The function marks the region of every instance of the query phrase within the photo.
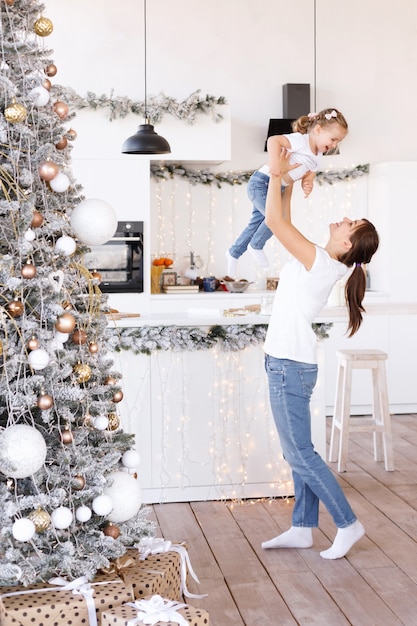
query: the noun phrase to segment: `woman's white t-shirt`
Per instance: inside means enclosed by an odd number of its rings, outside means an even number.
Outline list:
[[[307,363],[317,363],[316,351],[317,337],[312,328],[312,323],[323,307],[327,304],[328,298],[335,283],[345,275],[348,269],[344,264],[332,258],[323,248],[316,246],[316,255],[313,265],[309,271],[296,258],[291,258],[282,269],[278,286],[275,296],[264,347],[266,353],[273,357],[287,359]]]

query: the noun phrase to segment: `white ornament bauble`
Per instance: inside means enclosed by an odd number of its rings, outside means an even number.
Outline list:
[[[113,503],[113,507],[110,513],[107,517],[110,522],[117,523],[127,521],[138,513],[142,502],[140,485],[138,480],[131,475],[120,471],[116,471],[109,474],[107,477],[108,486],[105,486],[104,493],[110,497]]]
[[[61,343],[63,344],[64,343],[69,339],[69,333],[65,333],[55,330],[54,335],[55,339]]]
[[[24,233],[24,236],[25,240],[30,242],[35,240],[34,239],[36,238],[36,234],[34,230],[30,228]]]
[[[86,199],[76,206],[73,210],[70,219],[71,225],[79,241],[87,245],[99,245],[104,244],[112,238],[117,229],[117,216],[111,205],[104,201],[97,199]]]
[[[112,500],[110,496],[104,494],[99,496],[95,497],[92,502],[92,508],[94,512],[98,515],[103,516],[107,516],[113,508],[113,504]]]
[[[20,518],[13,523],[12,530],[13,537],[18,541],[26,542],[31,540],[36,532],[36,528],[34,522],[27,518]]]
[[[78,521],[82,523],[89,521],[92,515],[92,511],[89,507],[85,505],[81,505],[76,509],[75,516]]]
[[[0,433],[0,472],[10,477],[17,478],[26,478],[36,473],[43,465],[45,461],[47,449],[45,441],[40,432],[35,428],[31,426],[23,424],[17,424],[8,427]],[[12,469],[7,469],[8,465]]]
[[[56,529],[67,529],[71,524],[73,520],[73,513],[69,508],[64,506],[60,506],[51,513],[51,518],[53,525]]]
[[[63,254],[69,256],[75,252],[76,248],[76,241],[72,237],[64,235],[58,238],[55,244],[55,251]]]
[[[94,418],[93,423],[94,428],[98,430],[104,430],[108,427],[109,421],[107,417],[108,416],[98,416]]]
[[[52,190],[56,192],[65,192],[68,188],[70,184],[70,180],[69,180],[68,176],[61,172],[60,171],[49,183],[49,184]]]
[[[50,358],[48,353],[44,348],[39,348],[34,350],[29,353],[28,358],[29,363],[34,370],[41,370],[45,368],[49,363]]]
[[[32,97],[34,105],[38,107],[45,106],[49,102],[50,98],[50,94],[48,90],[42,86],[38,86],[31,90],[29,95]]]
[[[49,341],[48,345],[49,349],[54,350],[63,350],[64,348],[64,344],[58,338],[54,337],[53,339]]]
[[[122,464],[127,468],[132,469],[137,467],[140,463],[140,457],[139,453],[135,450],[127,450],[122,456]]]

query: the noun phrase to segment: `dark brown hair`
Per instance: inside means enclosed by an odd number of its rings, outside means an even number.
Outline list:
[[[337,123],[348,132],[348,125],[345,118],[341,112],[334,108],[327,108],[317,113],[311,113],[305,116],[301,116],[292,123],[293,132],[298,132],[302,134],[306,134],[310,132],[313,127],[318,123],[322,128],[332,124]]]
[[[365,310],[362,304],[364,298],[366,286],[366,280],[365,269],[362,265],[367,265],[378,248],[379,242],[379,236],[373,224],[366,219],[363,219],[361,224],[354,230],[350,238],[351,246],[349,250],[340,257],[339,261],[350,267],[355,266],[345,286],[345,297],[348,309],[349,317],[348,330],[348,337],[353,336],[359,329],[362,322],[362,314]]]

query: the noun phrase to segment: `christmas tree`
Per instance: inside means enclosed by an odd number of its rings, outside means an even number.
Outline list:
[[[77,133],[69,126],[74,116],[65,101],[65,89],[56,82],[57,67],[45,43],[54,26],[37,0],[0,0],[1,73],[0,78],[0,397],[0,585],[14,585],[45,581],[57,575],[72,579],[85,575],[90,581],[97,571],[154,530],[140,498],[140,481],[136,469],[139,462],[132,435],[122,432],[117,406],[123,397],[121,379],[114,366],[106,339],[108,304],[99,288],[100,276],[83,263],[90,244],[104,243],[113,235],[118,220],[105,201],[85,199],[71,172],[71,149]]]

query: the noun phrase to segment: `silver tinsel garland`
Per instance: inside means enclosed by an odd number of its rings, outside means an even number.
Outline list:
[[[131,350],[136,354],[151,354],[159,350],[185,351],[206,350],[217,346],[226,352],[242,350],[253,345],[258,345],[264,342],[268,324],[249,325],[245,324],[226,325],[228,326],[215,325],[206,330],[196,327],[158,326],[145,326],[137,328],[116,328],[107,329],[107,337],[109,344],[114,351]],[[311,326],[319,339],[324,339],[328,337],[328,333],[332,326],[332,323],[316,323]]]
[[[151,164],[151,174],[156,180],[166,179],[171,179],[177,176],[187,180],[191,184],[201,184],[208,185],[215,184],[220,188],[223,183],[234,185],[239,185],[247,183],[254,170],[242,171],[213,172],[208,169],[200,170],[190,169],[181,164],[170,164],[166,163],[162,165]],[[337,182],[349,180],[362,176],[369,173],[369,163],[340,171],[321,171],[317,172],[315,179],[319,185],[326,183],[331,185]]]
[[[157,96],[151,96],[147,99],[146,114],[152,124],[159,123],[164,114],[167,113],[189,124],[193,124],[198,114],[210,114],[216,123],[223,119],[221,114],[217,111],[217,107],[228,103],[223,96],[217,97],[206,95],[203,99],[200,95],[201,90],[197,90],[180,102],[162,93]],[[80,109],[104,110],[108,113],[110,121],[125,117],[131,113],[145,117],[145,101],[135,101],[123,96],[114,96],[112,91],[108,97],[104,94],[99,96],[89,91],[85,97],[79,95],[73,89],[65,87],[65,101],[73,110]],[[57,92],[59,87],[54,88]]]

